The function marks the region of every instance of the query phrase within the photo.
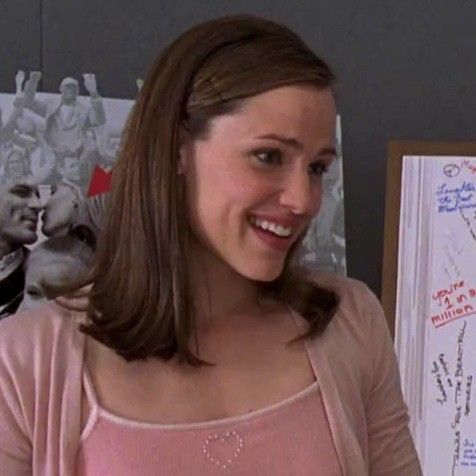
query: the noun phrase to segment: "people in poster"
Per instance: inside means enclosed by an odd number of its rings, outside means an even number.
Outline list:
[[[60,183],[51,187],[50,193],[43,208],[41,232],[47,237],[60,236],[66,235],[72,223],[75,223],[78,216],[80,206],[83,201],[76,188],[66,183]]]
[[[22,299],[25,280],[25,263],[29,254],[29,250],[26,246],[35,243],[38,237],[37,232],[38,219],[41,206],[38,188],[35,184],[26,181],[15,183],[8,182],[0,185],[0,319],[16,311]]]
[[[90,245],[72,229],[67,234],[60,236],[55,236],[44,241],[32,250],[26,261],[25,290],[19,310],[30,309],[44,302],[48,299],[47,287],[61,284],[66,279],[73,275],[80,279],[85,277],[93,263],[94,253]]]
[[[83,276],[92,264],[93,251],[105,202],[101,196],[109,189],[110,177],[120,144],[120,130],[108,128],[106,109],[98,92],[95,74],[83,74],[82,85],[89,95],[89,100],[80,96],[80,83],[76,78],[67,77],[60,82],[59,95],[44,95],[37,92],[41,72],[31,71],[27,80],[24,71],[19,71],[15,77],[16,92],[7,114],[2,113],[4,104],[0,103],[0,319],[22,309],[37,305],[47,298],[44,285],[59,283],[61,276]],[[101,170],[106,180],[97,175]]]
[[[26,240],[5,247],[0,244],[0,319],[16,311],[22,301],[26,275],[30,286],[24,307],[38,304],[46,298],[34,283],[39,272],[27,270],[56,256],[55,261],[60,269],[56,274],[57,278],[67,267],[63,259],[69,246],[75,256],[82,250],[86,257],[80,266],[75,258],[68,261],[69,273],[75,273],[76,262],[78,277],[89,260],[89,252],[93,250],[105,210],[115,162],[121,146],[121,133],[133,101],[103,99],[99,92],[95,74],[83,74],[81,80],[67,76],[59,83],[59,95],[38,92],[42,72],[32,71],[28,74],[20,70],[15,77],[15,95],[8,95],[8,104],[0,99],[0,215],[5,216],[14,199],[34,204],[25,221],[30,234]],[[338,159],[323,179],[324,198],[320,215],[312,222],[302,246],[301,259],[306,265],[341,274],[346,273],[340,121],[337,127]],[[0,217],[0,237],[4,236],[11,227]],[[121,102],[128,104],[117,109],[105,107],[107,100],[109,105]],[[46,278],[53,283],[55,273],[50,265]],[[137,78],[137,90],[142,87],[143,81]],[[15,190],[25,193],[27,198],[19,197]],[[66,236],[64,243],[55,241]],[[79,95],[83,87],[86,95]],[[40,251],[32,253],[38,247]]]
[[[323,271],[344,275],[346,274],[346,266],[344,212],[344,194],[342,160],[342,141],[340,123],[340,116],[338,116],[336,129],[337,137],[337,158],[322,179],[323,193],[323,201],[318,215],[312,221],[302,245],[301,259],[304,264],[317,268]]]
[[[67,77],[62,80],[59,87],[60,95],[57,100],[46,103],[36,98],[36,85],[30,92],[25,103],[35,113],[46,120],[46,142],[59,156],[79,156],[80,152],[83,147],[85,134],[88,129],[106,124],[106,116],[102,100],[97,89],[95,74],[83,74],[83,84],[90,96],[90,104],[86,105],[78,99],[79,91],[79,83],[76,79]]]

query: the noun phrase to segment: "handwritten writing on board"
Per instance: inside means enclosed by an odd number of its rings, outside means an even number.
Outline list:
[[[471,170],[472,174],[476,174],[476,165],[472,163],[468,160],[464,160],[466,161],[463,161],[463,164],[470,172]]]
[[[464,280],[460,280],[451,283],[446,287],[432,292],[432,299],[437,305],[440,308],[438,312],[431,315],[430,319],[435,328],[440,327],[448,323],[461,318],[476,315],[476,287],[469,286]]]
[[[436,402],[441,405],[443,405],[448,402],[448,396],[450,391],[454,386],[453,380],[449,369],[449,365],[447,361],[444,353],[440,353],[437,358],[433,362],[431,372],[435,379],[435,383],[437,388],[437,393]]]
[[[459,164],[455,163],[451,163],[445,164],[443,168],[443,172],[446,176],[450,178],[454,178],[458,176],[463,168],[469,171],[473,174],[476,174],[476,165],[468,160],[464,160]]]
[[[448,242],[443,245],[442,249],[443,253],[443,258],[440,263],[443,267],[445,274],[449,281],[460,279],[463,275],[461,267],[461,257],[463,250],[457,248],[453,242]]]
[[[468,181],[464,181],[463,184],[457,187],[448,186],[447,182],[439,185],[436,191],[436,199],[438,207],[438,213],[449,213],[457,211],[472,209],[476,209],[476,185]]]
[[[462,457],[461,466],[466,467],[472,467],[476,468],[476,442],[468,439],[465,439],[463,443],[463,453]]]
[[[471,375],[467,376],[466,385],[466,395],[465,412],[465,416],[469,415],[471,411],[471,406],[472,386],[473,377],[474,376]]]
[[[443,172],[446,176],[450,178],[457,177],[461,170],[461,168],[458,164],[452,163],[448,164],[446,164],[443,168]]]
[[[465,336],[467,324],[465,320],[458,334],[457,341],[457,351],[455,376],[454,399],[455,411],[453,420],[450,427],[454,430],[454,437],[453,441],[454,445],[453,460],[453,474],[456,467],[459,465],[461,457],[461,429],[462,409],[463,405],[462,400],[462,385],[464,378],[464,368],[463,364]]]
[[[405,393],[413,420],[411,427],[424,472],[429,475],[476,476],[476,230],[476,157],[441,156],[405,157],[402,173],[399,249],[398,306],[399,329],[396,341],[401,369],[405,379]]]
[[[470,234],[475,241],[476,241],[476,211],[460,210],[460,214]]]

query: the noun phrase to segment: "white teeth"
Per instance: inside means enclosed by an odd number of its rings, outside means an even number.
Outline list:
[[[251,218],[252,223],[261,228],[265,230],[270,231],[275,234],[281,237],[288,237],[292,235],[293,231],[291,227],[286,228],[278,224],[270,222],[260,219],[256,217]]]

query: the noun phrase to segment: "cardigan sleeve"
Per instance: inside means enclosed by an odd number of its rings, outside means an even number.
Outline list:
[[[15,344],[9,337],[13,337],[9,331],[14,323],[1,321],[0,326],[0,462],[1,474],[10,475],[32,475],[32,459],[31,426],[27,423],[34,405],[33,396],[22,392],[23,387],[20,383],[20,379],[28,377],[28,370],[23,374],[22,369],[22,364],[18,354],[18,349],[15,349]],[[21,343],[17,343],[18,347],[22,347]],[[9,317],[5,321],[13,318]]]
[[[391,336],[383,310],[376,296],[366,286],[366,293],[364,307],[370,321],[369,348],[371,352],[371,387],[367,397],[366,406],[369,450],[369,459],[370,475],[375,476],[418,476],[422,474],[414,443],[408,425],[409,419],[407,406],[404,402],[401,387],[399,370]]]

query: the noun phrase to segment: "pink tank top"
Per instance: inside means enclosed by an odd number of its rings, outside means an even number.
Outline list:
[[[268,407],[240,416],[200,423],[184,424],[154,424],[132,421],[110,413],[99,405],[89,378],[85,371],[84,384],[91,411],[88,421],[81,437],[77,463],[77,476],[149,476],[153,475],[182,476],[244,475],[277,476],[283,475],[310,476],[327,476],[342,475],[317,381],[295,395]]]

